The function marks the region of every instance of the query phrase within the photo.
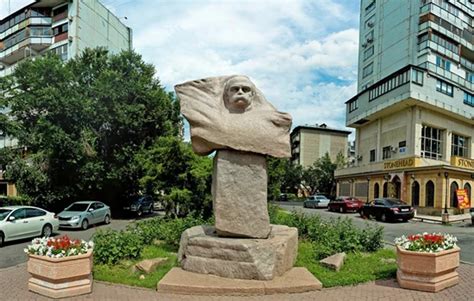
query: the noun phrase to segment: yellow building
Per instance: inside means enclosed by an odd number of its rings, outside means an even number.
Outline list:
[[[298,126],[291,132],[292,162],[294,164],[298,164],[304,167],[310,166],[328,152],[333,163],[340,152],[345,156],[347,156],[348,144],[348,135],[352,132],[348,131],[335,129],[327,127],[325,123],[320,125],[308,126]]]

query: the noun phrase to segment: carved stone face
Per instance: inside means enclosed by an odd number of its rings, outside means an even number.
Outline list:
[[[254,94],[254,86],[247,78],[243,77],[236,77],[231,79],[227,82],[224,97],[224,99],[229,109],[239,110],[243,111],[247,109],[252,103],[253,98]]]

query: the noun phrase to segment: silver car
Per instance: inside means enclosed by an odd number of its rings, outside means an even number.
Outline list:
[[[0,248],[5,243],[3,242],[32,237],[41,236],[49,237],[54,232],[58,231],[59,226],[59,222],[55,214],[40,208],[29,206],[8,206],[6,207],[0,207]]]
[[[310,196],[304,201],[303,206],[305,208],[327,208],[330,201],[330,200],[325,197],[326,196],[318,195],[312,195],[314,196]]]
[[[59,226],[62,228],[79,228],[85,230],[91,225],[101,223],[109,224],[111,220],[111,214],[110,207],[101,202],[95,201],[81,201],[70,204],[71,205],[58,214],[59,222]]]

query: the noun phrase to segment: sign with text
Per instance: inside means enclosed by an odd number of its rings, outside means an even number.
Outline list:
[[[465,189],[457,189],[456,192],[457,199],[458,201],[458,208],[461,209],[465,209],[470,208],[470,202],[469,197],[467,194],[467,190]]]
[[[454,156],[452,157],[451,158],[451,165],[453,165],[455,166],[469,169],[474,170],[474,160],[461,157]]]
[[[401,168],[415,167],[417,165],[416,158],[414,157],[410,158],[407,158],[384,162],[384,170],[400,169]]]

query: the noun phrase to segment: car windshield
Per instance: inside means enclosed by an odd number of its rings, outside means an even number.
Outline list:
[[[88,203],[73,203],[72,205],[65,209],[65,211],[86,211],[89,205]]]
[[[402,201],[397,199],[386,199],[386,203],[389,205],[404,205],[407,204]]]
[[[11,211],[12,210],[6,209],[0,209],[0,220],[4,220],[6,217]]]

